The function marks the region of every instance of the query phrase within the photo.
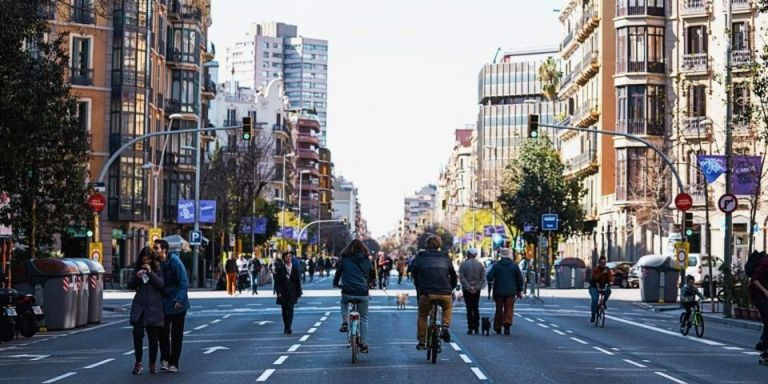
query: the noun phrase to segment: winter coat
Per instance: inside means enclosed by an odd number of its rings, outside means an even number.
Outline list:
[[[754,283],[754,281],[759,281],[762,286],[768,289],[768,257],[763,257],[758,264],[751,278],[750,284],[748,290],[754,303],[767,299],[764,294]]]
[[[189,283],[186,269],[177,255],[169,255],[167,260],[162,264],[162,268],[164,281],[163,298],[163,305],[165,314],[168,315],[183,313],[189,309],[190,305],[188,297],[188,293]],[[175,310],[174,305],[177,302],[181,304],[181,308]]]
[[[353,296],[369,296],[369,284],[375,280],[375,273],[370,262],[365,254],[359,252],[352,255],[344,256],[341,258],[334,276],[333,285],[338,286],[341,281],[342,294]]]
[[[498,262],[494,263],[489,272],[487,277],[489,285],[493,283],[493,297],[503,297],[514,296],[523,290],[523,279],[522,274],[517,264],[509,258],[503,257]]]
[[[276,303],[281,305],[284,304],[295,304],[302,295],[302,290],[300,280],[299,268],[293,263],[289,277],[285,265],[281,265],[277,270],[275,274],[275,286],[277,293]]]
[[[131,306],[130,321],[131,325],[154,326],[164,326],[164,315],[162,294],[164,287],[164,281],[162,269],[147,273],[149,280],[145,283],[133,273],[127,284],[128,289],[136,290]],[[141,324],[138,323],[141,319]]]
[[[236,260],[231,258],[228,258],[225,263],[225,272],[228,273],[237,273],[239,270],[238,265]]]
[[[598,266],[593,269],[590,280],[590,288],[598,288],[598,283],[601,288],[606,285],[610,285],[612,278],[612,274],[611,270],[607,267],[602,267]]]
[[[412,274],[414,281],[418,295],[450,295],[452,291],[457,285],[457,275],[450,258],[447,254],[439,251],[427,250],[419,253],[414,259],[412,267]]]
[[[459,270],[460,281],[463,289],[472,292],[476,292],[482,289],[485,283],[485,269],[481,262],[480,262],[474,258],[469,258],[460,265]]]

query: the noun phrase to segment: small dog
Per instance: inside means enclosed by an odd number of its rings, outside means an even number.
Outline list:
[[[463,292],[461,289],[457,289],[452,292],[452,304],[455,305],[462,302],[463,298]]]
[[[409,293],[402,293],[398,295],[397,300],[397,309],[405,309],[406,306],[408,302]]]
[[[482,333],[484,335],[489,337],[491,325],[490,318],[488,317],[482,317],[481,321]]]

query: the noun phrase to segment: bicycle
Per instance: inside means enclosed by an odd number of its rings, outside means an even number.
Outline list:
[[[697,337],[702,338],[704,333],[704,326],[703,315],[702,317],[700,306],[698,301],[694,301],[693,304],[692,310],[690,313],[686,311],[682,312],[680,318],[680,331],[683,336],[688,336],[691,327],[693,324]]]
[[[428,325],[426,339],[427,360],[431,360],[432,364],[436,364],[437,360],[437,355],[442,352],[441,345],[441,337],[446,328],[439,322],[437,320],[438,303],[433,301],[431,310],[428,319]]]
[[[598,289],[599,295],[598,300],[598,304],[597,309],[595,315],[595,319],[594,326],[603,328],[605,321],[605,288],[601,289]]]
[[[360,344],[360,315],[358,309],[358,304],[362,301],[359,299],[352,299],[348,301],[352,306],[349,315],[349,319],[347,335],[349,344],[347,348],[351,348],[352,354],[352,364],[356,363]]]

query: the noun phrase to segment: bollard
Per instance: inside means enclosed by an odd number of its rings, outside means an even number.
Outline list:
[[[659,288],[659,296],[658,303],[664,303],[665,301],[664,295],[665,287],[665,272],[659,272],[660,277]]]

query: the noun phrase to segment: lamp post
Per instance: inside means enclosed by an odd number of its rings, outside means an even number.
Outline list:
[[[287,166],[286,159],[289,157],[294,157],[294,153],[283,154],[283,158],[282,181],[282,195],[281,197],[283,201],[282,208],[282,218],[281,225],[285,227],[285,212],[287,203],[286,194],[286,173]],[[284,247],[285,246],[281,247],[281,251],[284,251]],[[281,242],[284,246],[285,241]],[[282,232],[281,235],[282,238]]]
[[[299,223],[301,223],[302,215],[303,182],[303,176],[304,174],[308,174],[311,172],[308,170],[303,170],[299,172],[299,182],[298,215]],[[301,248],[301,239],[300,236],[297,240],[297,248]]]
[[[194,201],[194,231],[199,233],[200,193],[200,183],[201,165],[200,161],[201,155],[201,135],[199,130],[195,134],[195,143],[194,147],[195,155],[195,178]],[[191,287],[198,287],[198,274],[199,269],[198,265],[199,257],[199,245],[194,245],[193,249]],[[196,115],[189,115],[194,117],[198,123],[198,129],[201,129],[201,119]],[[187,146],[182,146],[182,149],[193,149]]]

